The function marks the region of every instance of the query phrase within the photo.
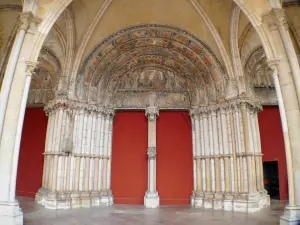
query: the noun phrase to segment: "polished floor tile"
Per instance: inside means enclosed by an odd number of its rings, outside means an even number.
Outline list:
[[[160,224],[167,225],[178,225],[182,224],[191,225],[201,224],[206,225],[241,225],[274,225],[279,224],[279,218],[283,211],[286,202],[272,201],[270,207],[263,210],[261,212],[248,214],[249,213],[230,212],[196,209],[186,206],[162,206],[157,209],[146,209],[142,206],[134,205],[115,205],[111,207],[105,207],[85,209],[55,210],[48,210],[35,203],[34,199],[22,198],[18,198],[24,214],[24,225],[92,225],[96,224],[107,225],[156,225]]]

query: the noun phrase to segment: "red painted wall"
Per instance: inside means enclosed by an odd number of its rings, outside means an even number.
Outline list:
[[[192,152],[192,136],[191,131],[190,118],[187,112],[183,112],[161,111],[157,121],[157,188],[160,198],[160,204],[189,204],[193,186],[193,175]]]
[[[113,128],[112,160],[112,178],[111,185],[115,204],[144,204],[144,195],[147,189],[148,164],[147,159],[147,137],[148,123],[144,112],[117,112],[115,116]]]
[[[278,107],[264,107],[262,112],[258,113],[259,126],[260,130],[261,142],[263,157],[263,161],[278,161],[279,182],[280,196],[280,200],[288,200],[288,186],[287,173],[285,153],[283,136],[281,124],[279,111]]]
[[[24,121],[20,150],[18,168],[17,181],[16,192],[17,196],[31,197],[35,197],[35,195],[38,190],[42,185],[43,163],[44,158],[43,154],[45,146],[46,131],[48,118],[42,108],[27,108],[26,111]]]

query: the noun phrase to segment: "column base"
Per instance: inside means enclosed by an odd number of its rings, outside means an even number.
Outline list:
[[[144,198],[144,204],[146,208],[157,208],[159,205],[159,199],[158,192],[151,192],[147,191]]]
[[[298,225],[300,221],[300,206],[290,206],[288,204],[285,208],[283,215],[280,218],[280,225]]]
[[[100,196],[100,203],[101,205],[110,206],[113,204],[113,198],[112,191],[110,190],[104,190],[106,191],[101,191]]]
[[[54,192],[50,190],[41,187],[36,195],[35,199],[37,203],[42,205],[48,209],[59,209],[82,208],[89,208],[93,206],[109,206],[113,204],[113,197],[110,190],[109,191],[93,192]]]
[[[270,199],[265,190],[251,195],[244,193],[198,193],[192,196],[191,205],[196,208],[200,208],[220,210],[228,211],[243,212],[257,212],[266,207],[270,205]]]
[[[0,202],[0,218],[1,224],[10,225],[23,225],[23,214],[20,207],[19,208],[19,204],[17,201],[12,203],[10,202]]]

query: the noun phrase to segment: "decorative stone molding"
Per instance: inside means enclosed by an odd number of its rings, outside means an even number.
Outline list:
[[[106,112],[111,115],[113,114],[113,110],[111,109],[105,109],[104,107],[100,106],[93,105],[76,101],[63,98],[56,98],[48,103],[45,107],[44,109],[47,114],[59,107],[67,108],[71,110],[82,110],[91,113],[91,112],[100,113],[106,114]]]
[[[148,147],[147,151],[148,159],[152,160],[155,159],[156,159],[156,147]]]
[[[193,117],[203,115],[207,115],[213,113],[217,113],[218,111],[225,110],[240,108],[244,105],[248,108],[257,112],[262,111],[262,107],[260,103],[258,102],[252,102],[247,99],[235,99],[231,100],[221,104],[217,104],[204,106],[198,108],[194,108],[190,110],[190,116]]]
[[[147,116],[148,120],[156,120],[159,115],[159,109],[155,107],[148,107],[147,109],[146,107],[145,115]]]
[[[258,98],[262,106],[270,105],[278,105],[278,101],[275,88],[255,88],[254,90],[256,95]]]

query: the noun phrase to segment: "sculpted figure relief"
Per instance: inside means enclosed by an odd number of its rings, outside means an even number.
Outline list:
[[[225,83],[224,78],[224,70],[223,66],[206,44],[188,32],[171,26],[154,24],[141,24],[124,29],[113,34],[104,40],[91,52],[82,65],[78,76],[83,76],[83,79],[77,79],[76,89],[89,92],[90,86],[106,91],[113,92],[115,101],[119,103],[128,98],[128,95],[121,99],[116,99],[117,92],[121,91],[128,92],[129,90],[135,92],[141,92],[154,91],[158,93],[170,93],[170,95],[165,102],[174,102],[185,99],[187,93],[198,93],[188,97],[194,101],[199,101],[203,99],[212,98],[207,101],[215,101],[218,95],[222,95]],[[209,95],[205,89],[205,95],[200,98],[198,90],[191,90],[194,86],[196,78],[206,79],[208,85],[211,89]],[[102,101],[101,99],[96,99],[94,95],[81,93],[77,95],[83,100],[88,97],[87,102],[91,99],[96,103]],[[181,97],[176,96],[171,93],[177,93],[181,93]],[[192,86],[188,84],[190,79],[192,79]],[[204,76],[209,76],[209,78],[204,78]],[[131,102],[136,105],[140,104]]]
[[[186,91],[188,87],[185,79],[175,75],[168,71],[160,71],[153,69],[148,70],[140,71],[134,71],[122,77],[118,83],[116,88],[119,90],[143,91],[158,90],[167,90],[175,92],[179,92]]]

